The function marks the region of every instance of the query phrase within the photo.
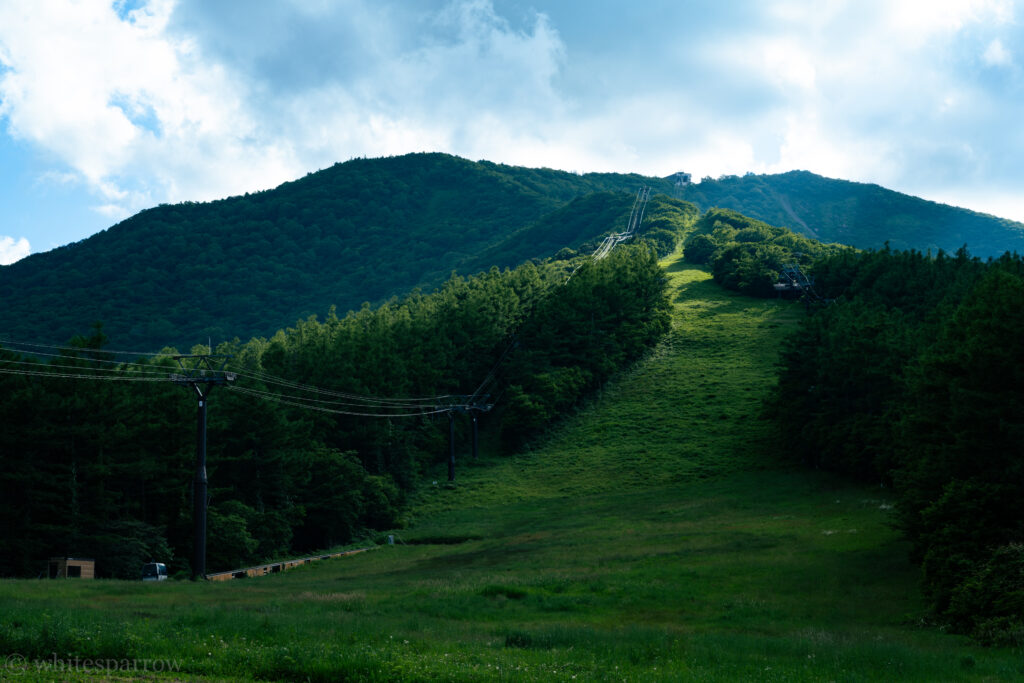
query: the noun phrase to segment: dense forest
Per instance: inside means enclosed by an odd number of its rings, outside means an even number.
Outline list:
[[[209,569],[229,569],[262,559],[346,543],[368,529],[399,526],[405,497],[429,468],[446,459],[448,426],[444,407],[464,400],[488,379],[486,401],[495,408],[480,418],[485,430],[510,448],[518,447],[649,348],[668,328],[668,306],[655,246],[645,243],[620,247],[605,259],[548,260],[449,280],[433,294],[416,293],[339,317],[332,311],[322,322],[310,317],[270,337],[219,345],[237,381],[211,394],[209,432]],[[142,563],[154,558],[167,560],[174,571],[187,572],[191,545],[190,485],[195,454],[195,397],[166,380],[178,370],[173,349],[152,357],[124,359],[111,350],[105,332],[98,327],[58,349],[34,346],[0,349],[0,451],[5,455],[1,474],[0,575],[36,576],[45,557],[62,554],[95,557],[100,575],[135,578]],[[458,414],[461,451],[465,447],[466,417]],[[678,241],[690,224],[679,223]]]
[[[0,267],[0,318],[6,324],[0,335],[59,344],[98,321],[122,347],[152,351],[166,346],[264,336],[311,314],[324,315],[332,304],[343,312],[406,294],[416,286],[431,289],[443,283],[454,270],[469,275],[496,264],[514,266],[529,258],[546,258],[565,245],[558,235],[538,243],[519,240],[513,248],[503,250],[501,243],[580,196],[596,192],[614,192],[606,199],[620,207],[604,216],[627,215],[636,190],[643,184],[669,189],[665,182],[632,175],[571,173],[472,162],[444,154],[416,154],[399,157],[345,162],[268,191],[213,202],[163,205],[140,213],[84,241],[28,257],[12,265]],[[576,219],[582,241],[619,227],[599,221],[596,215]],[[479,261],[479,252],[509,254],[499,262]]]
[[[442,284],[454,270],[465,275],[553,256],[564,248],[583,251],[627,216],[634,193],[645,184],[657,193],[650,208],[676,198],[675,210],[726,208],[817,240],[871,248],[889,241],[894,247],[953,251],[966,243],[975,255],[989,256],[1016,249],[1024,253],[1024,225],[910,197],[875,186],[828,179],[807,172],[707,179],[698,184],[676,187],[671,180],[629,174],[583,174],[474,162],[443,154],[413,154],[400,157],[350,160],[263,192],[211,202],[162,205],[140,213],[88,239],[0,267],[0,336],[59,344],[102,320],[106,333],[122,347],[154,351],[168,345],[186,347],[196,342],[265,336],[311,314],[324,315],[332,304],[344,313],[368,302],[375,306],[418,287],[429,290]]]
[[[784,174],[731,176],[704,179],[699,183],[684,187],[678,196],[706,210],[715,207],[727,208],[776,226],[787,226],[804,235],[825,242],[836,242],[861,248],[881,248],[887,243],[896,248],[936,253],[941,249],[951,253],[965,245],[975,254],[982,257],[997,256],[1007,251],[1024,252],[1024,224],[903,194],[875,185],[827,178],[805,171],[791,171]]]
[[[912,543],[914,558],[922,564],[924,588],[939,620],[986,642],[1008,642],[1024,631],[1024,521],[1019,506],[1024,497],[1024,369],[1024,259],[1014,254],[983,262],[964,251],[934,255],[887,249],[869,252],[844,251],[826,256],[815,265],[816,288],[835,302],[809,316],[785,349],[777,396],[770,409],[787,440],[787,449],[808,464],[878,483],[894,492],[896,522]]]
[[[812,274],[815,261],[820,257],[850,249],[841,245],[825,244],[802,236],[786,228],[772,226],[727,209],[710,209],[696,222],[694,230],[684,242],[684,258],[691,263],[710,265],[716,282],[724,287],[753,296],[768,297],[777,295],[774,288],[786,264],[795,264],[808,274]]]

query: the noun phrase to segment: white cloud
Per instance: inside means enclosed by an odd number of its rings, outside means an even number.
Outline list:
[[[81,182],[81,176],[75,173],[51,169],[39,174],[36,178],[36,183],[51,184],[56,185],[71,186]]]
[[[29,255],[31,250],[29,241],[23,237],[17,240],[9,236],[0,236],[0,265],[9,265]]]
[[[244,90],[217,64],[208,64],[189,40],[172,38],[163,33],[173,2],[162,0],[131,12],[122,20],[111,5],[43,0],[27,5],[0,7],[0,39],[8,69],[0,77],[0,116],[6,118],[11,135],[38,145],[63,161],[109,203],[102,211],[113,214],[113,204],[128,212],[168,199],[207,199],[288,179],[300,169],[294,162],[281,170],[274,145],[259,139],[257,127],[245,107]]]
[[[796,87],[808,89],[815,87],[816,73],[812,56],[791,41],[782,40],[770,42],[763,47],[759,56],[768,77],[774,79],[783,87]]]
[[[889,27],[902,36],[910,45],[915,47],[937,35],[959,31],[967,25],[982,22],[991,22],[995,24],[1004,24],[1013,21],[1014,0],[899,0],[894,2],[882,0],[887,6],[883,16],[887,18]]]
[[[877,183],[935,198],[977,196],[963,190],[972,185],[1003,186],[1006,199],[1013,197],[1009,177],[1024,183],[1024,174],[1017,160],[1024,151],[1024,139],[1015,120],[1022,105],[1020,85],[977,72],[976,57],[986,51],[988,63],[1012,64],[1012,57],[1004,46],[1016,44],[1013,3],[944,0],[929,2],[830,2],[812,12],[802,3],[775,4],[759,32],[731,43],[715,36],[710,60],[694,65],[694,71],[711,75],[718,64],[726,61],[733,72],[757,73],[778,99],[768,104],[766,98],[750,98],[746,106],[755,114],[742,128],[727,118],[710,128],[721,132],[728,126],[734,134],[751,142],[757,155],[752,168],[736,167],[734,173],[746,170],[780,172],[799,167],[832,176]],[[1001,77],[1019,79],[1017,72],[1004,72]]]
[[[96,194],[91,209],[112,220],[164,201],[201,200],[262,189],[347,158],[434,150],[516,164],[580,170],[629,171],[663,175],[682,169],[701,175],[802,169],[934,195],[1000,174],[1017,177],[1024,139],[1015,120],[1021,91],[1017,69],[984,69],[980,65],[1013,66],[1010,47],[1021,43],[1012,2],[997,0],[831,0],[813,5],[792,0],[734,8],[723,2],[704,13],[675,2],[656,2],[641,21],[625,3],[537,2],[540,11],[511,10],[525,5],[497,0],[440,0],[411,4],[379,0],[250,2],[244,8],[199,0],[152,0],[127,13],[124,4],[41,0],[31,3],[0,3],[0,115],[10,132],[67,165],[44,174],[44,182],[84,182]]]
[[[118,217],[159,202],[210,199],[270,187],[347,157],[439,149],[464,154],[476,148],[481,132],[475,121],[491,116],[518,122],[516,135],[559,110],[560,100],[551,83],[564,56],[559,36],[541,14],[525,32],[512,29],[487,0],[456,2],[420,21],[434,32],[412,44],[402,44],[400,35],[381,35],[389,30],[372,4],[358,8],[323,5],[294,9],[294,14],[325,22],[363,22],[379,38],[377,45],[394,45],[394,51],[379,55],[357,75],[332,74],[283,98],[275,89],[279,85],[210,58],[210,49],[194,36],[169,30],[175,0],[152,1],[120,18],[117,6],[61,0],[41,0],[30,5],[0,7],[0,47],[7,70],[0,74],[0,112],[13,136],[38,145],[67,164],[100,197],[99,213]]]
[[[984,62],[990,66],[1010,66],[1012,63],[1012,55],[998,38],[993,40],[989,43],[982,56]]]
[[[116,221],[125,218],[129,215],[125,210],[123,206],[118,204],[104,204],[102,205],[94,206],[93,210],[97,213],[108,218]]]

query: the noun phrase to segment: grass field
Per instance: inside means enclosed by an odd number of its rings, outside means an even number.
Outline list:
[[[410,527],[396,531],[398,544],[264,578],[207,584],[175,583],[0,581],[0,646],[8,662],[0,677],[34,680],[455,680],[761,681],[1017,680],[1024,676],[1022,652],[979,648],[923,624],[916,569],[906,562],[906,548],[888,524],[889,493],[798,468],[775,450],[771,424],[758,418],[772,378],[778,343],[803,312],[797,305],[735,296],[715,286],[705,272],[671,259],[667,264],[676,312],[673,330],[651,356],[639,363],[528,451],[507,459],[485,453],[476,464],[460,458],[457,482],[426,486],[412,510]],[[113,671],[123,665],[178,670],[172,673]],[[103,660],[103,667],[74,666],[75,657]]]

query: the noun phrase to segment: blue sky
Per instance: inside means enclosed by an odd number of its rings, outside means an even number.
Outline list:
[[[935,200],[1024,221],[1024,53],[1024,6],[1012,0],[820,0],[812,2],[650,0],[642,4],[594,0],[237,0],[0,0],[0,264],[87,237],[147,207],[166,202],[202,201],[263,189],[354,157],[437,150],[475,159],[570,170],[636,172],[662,176],[684,169],[697,177],[804,169],[832,177],[875,183]]]

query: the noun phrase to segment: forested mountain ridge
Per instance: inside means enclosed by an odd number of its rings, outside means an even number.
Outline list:
[[[9,337],[62,344],[98,320],[120,347],[158,349],[168,344],[188,349],[193,343],[267,335],[313,313],[322,316],[335,304],[341,311],[403,295],[418,285],[429,289],[442,283],[453,270],[468,272],[465,262],[583,194],[613,190],[625,216],[636,190],[645,183],[667,191],[669,184],[635,175],[571,173],[473,162],[444,154],[416,154],[382,159],[354,159],[263,192],[206,203],[165,204],[140,213],[88,239],[0,267],[0,318]],[[507,266],[552,253],[526,245]],[[591,238],[623,226],[593,224]]]
[[[1024,252],[1024,224],[899,193],[877,185],[828,178],[805,171],[792,171],[787,173],[767,175],[723,176],[716,180],[705,178],[701,183],[682,187],[677,195],[698,205],[703,211],[715,207],[727,208],[776,226],[785,226],[826,243],[835,242],[862,248],[881,248],[888,242],[892,248],[954,252],[966,244],[971,254],[983,257],[998,256],[1007,251]]]
[[[1024,225],[908,196],[876,186],[831,179],[800,171],[776,175],[727,176],[677,188],[671,178],[651,178],[633,174],[584,174],[516,167],[434,153],[375,159],[352,159],[267,191],[210,202],[163,205],[142,212],[86,240],[0,267],[0,336],[60,344],[100,322],[116,346],[151,350],[269,334],[309,315],[325,316],[333,305],[342,313],[366,302],[377,304],[420,287],[427,291],[441,284],[452,271],[468,274],[552,256],[564,249],[586,251],[610,231],[623,229],[636,190],[646,184],[656,192],[642,229],[649,240],[660,230],[656,222],[695,213],[689,202],[704,210],[722,207],[822,240],[856,246],[955,251],[966,242],[971,253],[984,257],[1010,250],[1024,251]]]

